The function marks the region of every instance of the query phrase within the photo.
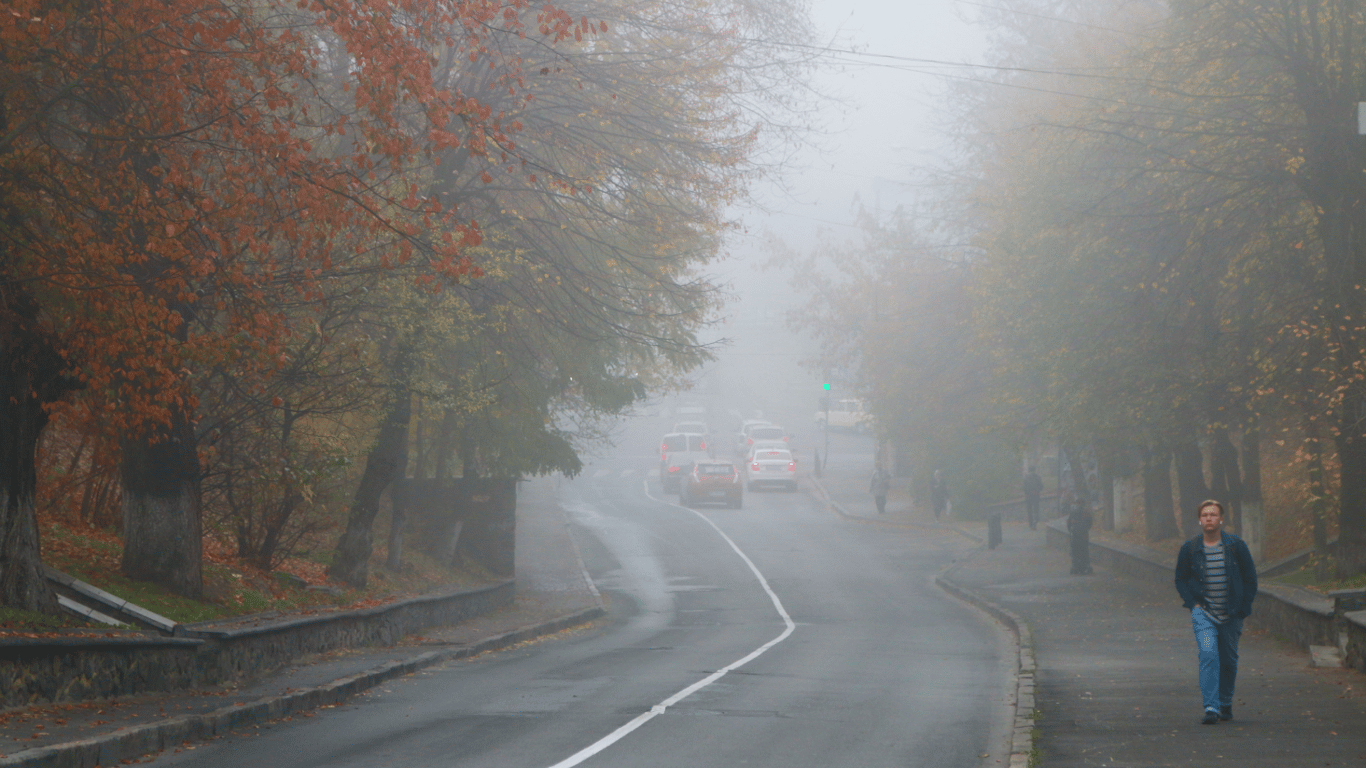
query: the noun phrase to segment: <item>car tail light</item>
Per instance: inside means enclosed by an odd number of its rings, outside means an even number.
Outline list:
[[[680,467],[676,466],[669,466],[667,471],[671,473],[675,473],[679,471]]]
[[[781,439],[785,442],[789,440],[790,435],[783,435]]]
[[[700,444],[700,450],[707,450],[707,445],[705,441],[701,441]]]
[[[760,466],[757,462],[753,462],[751,466],[751,470],[754,471],[758,471],[760,470]]]
[[[795,459],[794,461],[790,461],[788,467],[789,471],[795,471],[796,467],[796,464]]]

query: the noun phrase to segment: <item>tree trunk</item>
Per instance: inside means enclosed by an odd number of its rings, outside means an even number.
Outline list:
[[[1224,503],[1227,511],[1226,522],[1231,530],[1243,535],[1242,511],[1243,481],[1238,463],[1238,453],[1230,438],[1226,427],[1219,427],[1214,430],[1210,461],[1211,467],[1211,480],[1210,487],[1211,497]]]
[[[151,434],[125,441],[122,452],[121,477],[123,489],[124,537],[122,572],[129,578],[153,582],[183,596],[197,598],[202,595],[202,528],[200,486],[201,473],[194,431],[187,414],[177,408],[173,413],[171,425],[155,429]]]
[[[1337,550],[1336,555],[1340,578],[1349,578],[1366,571],[1366,437],[1360,419],[1354,419],[1350,424],[1341,426],[1336,442],[1341,472],[1339,503],[1340,507]],[[1315,545],[1318,549],[1321,536],[1326,549],[1326,529],[1320,537],[1319,529],[1320,525],[1316,516],[1315,531]],[[1349,402],[1344,408],[1358,413],[1358,404]]]
[[[392,572],[398,572],[401,568],[408,508],[408,487],[406,475],[408,452],[404,449],[399,457],[394,480],[389,487],[389,494],[391,505],[391,518],[386,565],[386,569]]]
[[[1159,541],[1176,537],[1180,532],[1176,525],[1173,504],[1173,492],[1170,475],[1172,456],[1171,451],[1159,451],[1153,450],[1147,452],[1143,475],[1144,490],[1146,538],[1150,541]]]
[[[1260,562],[1264,556],[1265,534],[1263,501],[1261,487],[1260,464],[1260,432],[1258,426],[1252,425],[1244,430],[1241,442],[1241,463],[1243,480],[1242,493],[1242,523],[1240,534],[1247,544],[1255,562]]]
[[[443,409],[442,419],[434,443],[433,477],[439,480],[448,478],[450,473],[450,460],[453,456],[456,419],[454,412],[449,409]]]
[[[1178,516],[1184,536],[1190,537],[1199,532],[1198,520],[1196,512],[1199,503],[1209,498],[1209,490],[1206,484],[1203,467],[1203,456],[1197,440],[1193,437],[1179,444],[1175,452],[1179,499]]]
[[[411,414],[411,394],[405,387],[396,391],[380,430],[376,445],[367,458],[367,463],[350,509],[346,530],[337,545],[333,561],[329,569],[329,578],[357,589],[364,588],[368,581],[369,559],[373,550],[373,524],[378,511],[381,496],[397,474],[400,458],[406,455],[408,426]]]
[[[6,305],[11,299],[0,287],[0,603],[7,607],[52,614],[59,612],[55,595],[43,575],[35,505],[37,446],[48,417],[43,406],[74,387],[60,379],[61,359],[50,346],[17,326],[32,317],[16,318],[9,314],[14,308]]]
[[[1114,457],[1113,452],[1107,449],[1102,448],[1097,450],[1098,480],[1102,511],[1100,523],[1103,530],[1111,531],[1115,530],[1114,475]]]

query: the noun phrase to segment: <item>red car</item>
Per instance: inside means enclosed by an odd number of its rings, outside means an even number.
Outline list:
[[[739,470],[733,463],[720,461],[700,461],[693,464],[691,470],[680,479],[680,503],[685,506],[692,506],[699,503],[723,503],[738,510],[743,507],[742,484]]]

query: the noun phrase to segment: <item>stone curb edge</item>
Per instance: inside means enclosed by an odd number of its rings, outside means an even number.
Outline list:
[[[407,675],[433,665],[506,648],[521,642],[551,634],[598,619],[607,613],[600,605],[541,623],[495,636],[464,647],[431,651],[407,660],[392,662],[315,687],[232,706],[201,714],[182,716],[86,739],[32,749],[0,759],[0,767],[21,766],[25,768],[92,768],[103,765],[116,765],[122,760],[172,749],[186,742],[203,741],[228,734],[235,730],[326,705],[334,705],[389,680]]]
[[[934,583],[950,595],[981,610],[1000,621],[1012,630],[1017,642],[1017,686],[1013,707],[1014,711],[1009,768],[1031,768],[1031,758],[1035,749],[1034,736],[1035,721],[1033,716],[1036,709],[1035,692],[1035,679],[1037,670],[1031,632],[1025,621],[1015,613],[996,604],[977,593],[952,581],[951,574],[968,561],[964,560],[934,577]]]

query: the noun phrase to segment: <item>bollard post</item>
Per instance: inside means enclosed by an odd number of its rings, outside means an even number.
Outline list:
[[[989,549],[994,549],[1002,543],[1002,514],[998,512],[990,515],[988,521],[988,545]]]

